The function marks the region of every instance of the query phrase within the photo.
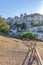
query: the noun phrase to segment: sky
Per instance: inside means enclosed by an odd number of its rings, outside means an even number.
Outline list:
[[[43,0],[0,0],[0,15],[3,17],[8,18],[6,17],[11,17],[18,16],[23,13],[24,14],[25,13],[29,14],[34,13],[38,13],[43,14]]]

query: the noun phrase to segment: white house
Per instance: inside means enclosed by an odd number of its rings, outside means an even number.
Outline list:
[[[13,25],[9,31],[9,35],[13,35],[11,36],[16,35],[17,31],[17,28],[14,24],[14,27]]]
[[[35,32],[31,32],[36,35],[38,39],[41,39],[39,40],[43,41],[43,33]]]
[[[37,33],[37,37],[42,40],[40,41],[43,41],[43,33]]]
[[[39,26],[38,30],[39,32],[43,32],[43,26]]]

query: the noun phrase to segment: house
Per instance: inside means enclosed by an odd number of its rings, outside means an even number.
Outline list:
[[[14,25],[10,28],[9,33],[9,35],[13,36],[16,35],[17,31],[17,29],[16,25]]]
[[[38,31],[39,32],[43,32],[43,26],[39,26]]]
[[[38,31],[38,27],[31,27],[30,29],[29,27],[29,32],[37,32]]]
[[[43,41],[43,33],[37,33],[37,37],[42,41]]]
[[[37,32],[31,32],[36,35],[36,37],[42,41],[43,41],[43,33]]]
[[[38,26],[39,24],[43,24],[43,15],[37,13],[31,14],[25,16],[21,15],[20,17],[16,16],[14,18],[12,18],[11,17],[7,19],[8,24],[10,24],[11,27],[9,31],[9,35],[15,36],[14,35],[19,35],[19,34],[22,34],[23,32],[32,32],[33,33],[36,34],[37,37],[40,38],[41,40],[43,40],[43,34],[41,33],[43,31],[43,26]],[[18,27],[15,25],[15,21],[17,24],[22,24],[22,23],[25,23],[26,24],[26,27],[27,29],[26,30],[22,30],[20,27]],[[32,26],[32,21],[35,25],[37,25],[36,27],[35,26]],[[37,24],[38,24],[38,25]],[[40,32],[41,31],[41,32]]]

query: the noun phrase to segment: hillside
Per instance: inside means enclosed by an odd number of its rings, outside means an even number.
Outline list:
[[[7,37],[1,36],[0,34],[0,65],[22,65],[23,62],[25,57],[28,50],[28,46],[31,42],[30,40],[27,44],[22,41],[18,39]],[[37,42],[37,47],[39,52],[42,59],[43,61],[43,42]],[[30,58],[26,59],[28,60]],[[27,63],[27,60],[26,62]],[[26,65],[26,64],[25,63],[25,65]]]

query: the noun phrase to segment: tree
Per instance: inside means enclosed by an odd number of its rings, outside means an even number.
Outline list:
[[[23,17],[23,14],[20,14],[20,17]]]
[[[27,16],[27,13],[24,13],[24,16]]]
[[[16,21],[15,24],[17,27],[21,27],[21,24],[18,24]]]
[[[10,27],[2,17],[0,17],[0,31],[7,32],[9,31]]]
[[[7,23],[11,26],[12,26],[13,20],[13,18],[12,17],[8,17],[7,19]]]
[[[25,29],[24,30],[26,29],[26,24],[24,23],[21,24],[21,29]]]

